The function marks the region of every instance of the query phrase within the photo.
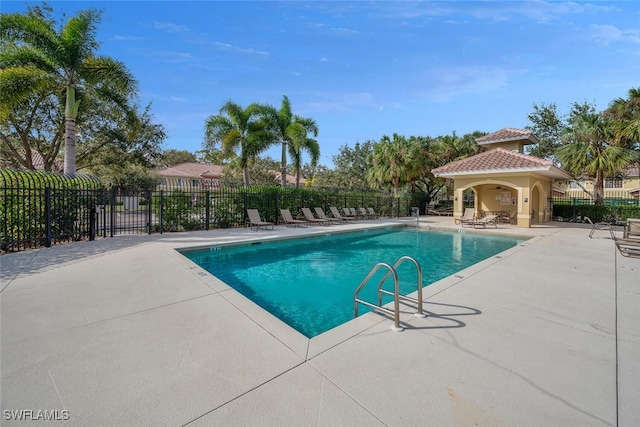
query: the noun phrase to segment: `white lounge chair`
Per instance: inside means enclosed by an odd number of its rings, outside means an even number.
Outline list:
[[[485,228],[489,225],[494,225],[495,228],[497,228],[498,215],[490,214],[482,218],[476,219],[469,221],[465,221],[461,224],[466,225],[470,225],[474,227],[472,228],[481,227]]]
[[[466,208],[464,212],[462,217],[458,218],[457,218],[453,221],[457,224],[461,224],[463,227],[465,223],[465,222],[469,222],[474,220],[475,218],[475,209],[473,208]]]

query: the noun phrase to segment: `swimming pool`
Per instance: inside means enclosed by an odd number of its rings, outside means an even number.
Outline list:
[[[421,265],[423,274],[423,285],[427,285],[519,244],[525,240],[476,234],[398,228],[323,235],[292,240],[255,243],[240,246],[216,247],[194,251],[181,251],[185,256],[269,312],[310,338],[353,319],[353,296],[355,289],[377,263],[384,262],[393,265],[397,259],[405,255],[413,256]],[[412,263],[405,263],[398,268],[401,295],[416,291],[416,271]],[[375,303],[378,280],[387,272],[382,270],[372,277],[371,284],[362,290],[359,297]],[[359,313],[370,311],[366,306],[360,306]],[[387,289],[393,288],[390,280]]]

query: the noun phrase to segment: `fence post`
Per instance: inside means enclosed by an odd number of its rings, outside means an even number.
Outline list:
[[[163,222],[164,202],[164,191],[160,189],[160,193],[159,214],[160,218],[159,229],[159,233],[163,235]]]
[[[51,188],[46,186],[45,191],[45,247],[51,247],[52,240],[51,219]]]
[[[572,222],[576,222],[577,221],[576,210],[576,198],[572,198]]]
[[[107,189],[103,188],[99,191],[101,191],[102,200],[102,209],[101,207],[102,215],[102,237],[106,239],[106,209],[108,198],[108,194]]]
[[[153,194],[152,190],[148,189],[147,191],[146,189],[147,209],[147,220],[148,234],[151,235],[152,233],[152,217],[153,219],[152,210],[152,200]]]
[[[205,222],[206,222],[205,226],[205,230],[210,230],[210,192],[208,189],[205,193]]]
[[[89,239],[90,241],[94,241],[96,236],[96,224],[97,218],[96,209],[95,205],[91,207],[90,211],[90,215],[89,222],[90,220],[89,229]]]
[[[279,215],[278,215],[280,203],[280,190],[278,190],[275,194],[275,203],[274,216],[276,225],[280,224],[279,223]]]
[[[110,193],[110,237],[114,237],[115,231],[116,209],[116,188],[112,186]]]

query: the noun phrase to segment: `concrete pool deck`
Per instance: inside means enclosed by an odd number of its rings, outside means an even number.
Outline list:
[[[1,299],[0,333],[2,425],[47,425],[42,421],[14,421],[19,416],[29,419],[54,415],[57,425],[278,426],[600,426],[640,426],[640,259],[620,257],[606,231],[597,231],[591,240],[586,225],[555,223],[522,230],[510,225],[474,232],[507,234],[533,237],[520,245],[424,288],[426,319],[413,316],[414,307],[402,307],[403,332],[390,331],[393,320],[372,312],[310,340],[277,320],[176,252],[174,249],[360,228],[370,226],[415,225],[415,219],[394,219],[325,227],[289,228],[280,225],[272,231],[238,229],[156,235],[121,236],[0,256]],[[450,217],[420,217],[420,227],[459,230]]]

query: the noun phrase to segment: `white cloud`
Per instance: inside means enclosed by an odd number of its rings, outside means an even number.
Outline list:
[[[167,63],[183,63],[196,61],[194,57],[191,53],[187,52],[165,51],[152,51],[144,53],[146,56],[150,56]]]
[[[214,42],[214,45],[220,49],[245,54],[252,54],[264,56],[270,56],[270,52],[262,51],[252,48],[244,48],[233,45],[228,43],[218,42]]]
[[[497,93],[502,93],[509,85],[510,78],[514,75],[524,72],[523,70],[512,70],[482,66],[461,66],[457,67],[438,68],[430,70],[423,78],[422,91],[418,92],[419,96],[424,97],[435,102],[448,102],[454,99],[471,95],[482,95],[491,96]]]
[[[153,28],[171,33],[181,33],[190,32],[190,29],[186,26],[178,24],[163,22],[153,22]]]
[[[591,33],[589,37],[599,43],[606,44],[617,41],[635,43],[640,43],[640,29],[624,30],[612,25],[594,25],[589,26]]]
[[[137,36],[121,35],[116,35],[110,38],[111,41],[138,41],[147,40],[146,38]]]

